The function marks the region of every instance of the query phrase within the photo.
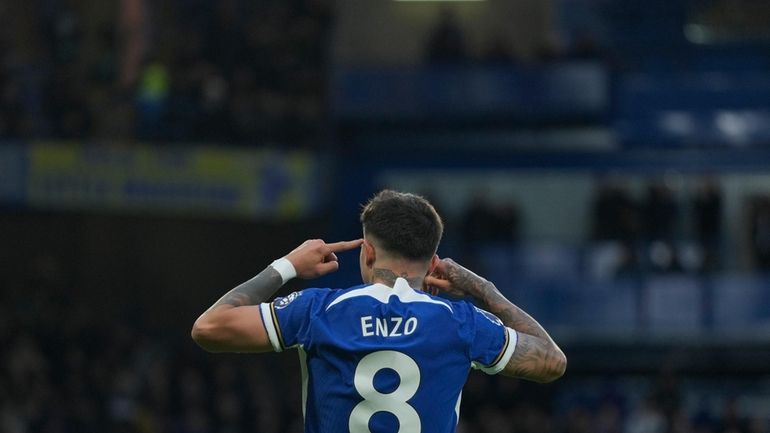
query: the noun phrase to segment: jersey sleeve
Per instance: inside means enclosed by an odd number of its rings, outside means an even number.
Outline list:
[[[473,312],[475,331],[470,352],[473,369],[479,369],[488,374],[493,375],[503,370],[514,353],[518,337],[516,331],[507,327],[495,316],[488,312],[473,306]]]
[[[273,349],[277,352],[306,343],[309,336],[309,329],[314,304],[319,294],[317,290],[311,289],[294,292],[284,297],[275,298],[272,302],[260,304],[260,313]]]

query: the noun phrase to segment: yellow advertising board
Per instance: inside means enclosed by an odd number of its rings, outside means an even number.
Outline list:
[[[36,207],[78,209],[102,209],[220,215],[293,218],[306,216],[315,210],[319,188],[316,176],[317,162],[309,152],[285,152],[268,149],[246,149],[213,147],[87,146],[71,146],[54,143],[36,143],[28,147],[26,196],[29,204]]]

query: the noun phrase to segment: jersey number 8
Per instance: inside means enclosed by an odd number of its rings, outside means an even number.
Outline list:
[[[374,414],[382,411],[391,413],[396,417],[400,425],[398,433],[421,433],[421,423],[417,411],[406,402],[413,397],[417,391],[420,381],[420,373],[417,363],[410,357],[400,352],[387,350],[370,353],[362,358],[355,370],[354,383],[356,390],[364,400],[357,404],[352,410],[349,421],[349,429],[351,433],[371,433],[369,426],[369,421]],[[399,385],[393,392],[385,394],[376,390],[374,386],[374,378],[377,372],[386,368],[392,369],[398,374],[400,381]]]

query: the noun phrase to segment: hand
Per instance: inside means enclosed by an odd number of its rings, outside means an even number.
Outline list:
[[[316,278],[338,270],[339,266],[335,252],[340,252],[350,250],[358,247],[363,243],[363,239],[359,239],[351,241],[345,241],[327,244],[323,240],[317,239],[306,241],[285,256],[291,262],[295,269],[299,278],[306,279]]]
[[[435,293],[437,289],[452,296],[459,297],[471,296],[475,298],[480,296],[482,290],[489,282],[485,279],[481,277],[449,258],[440,259],[433,272],[424,278],[424,283],[429,292]]]

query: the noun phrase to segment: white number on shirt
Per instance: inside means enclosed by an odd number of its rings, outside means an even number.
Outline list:
[[[406,402],[416,394],[420,381],[420,373],[417,363],[410,357],[400,352],[387,350],[370,353],[362,358],[355,370],[354,383],[356,390],[364,399],[353,408],[349,421],[349,429],[351,433],[371,433],[368,425],[371,418],[376,412],[384,411],[393,414],[399,422],[399,433],[421,433],[421,424],[419,416],[415,409]],[[374,386],[374,378],[377,372],[386,368],[392,369],[398,374],[400,381],[399,385],[393,392],[385,394],[376,390]]]

